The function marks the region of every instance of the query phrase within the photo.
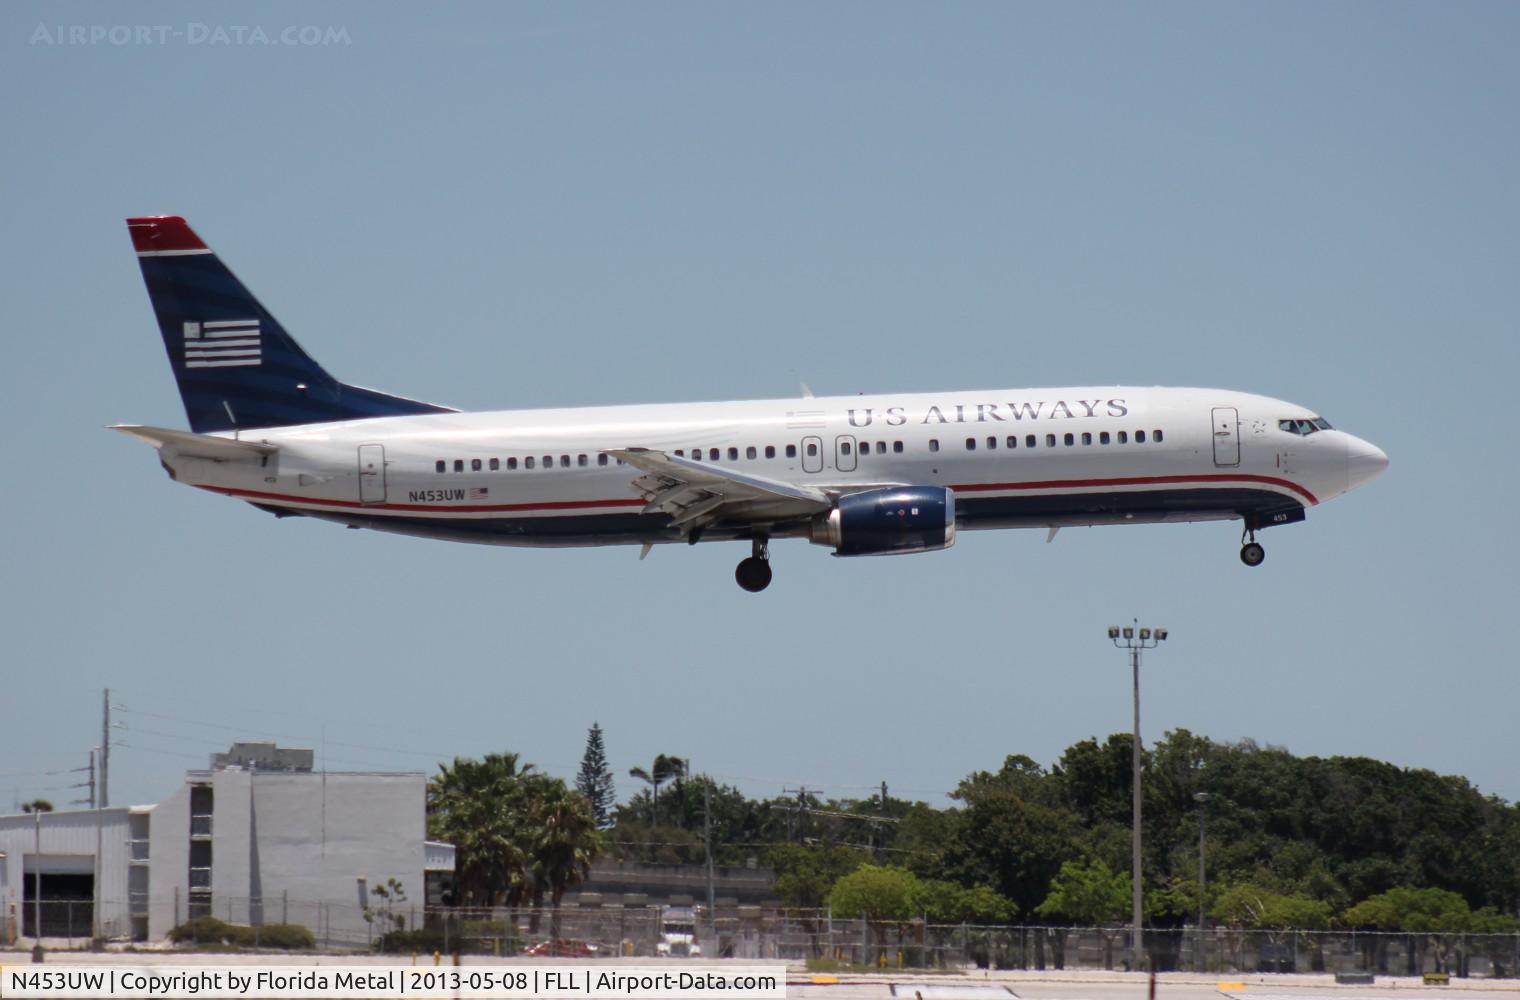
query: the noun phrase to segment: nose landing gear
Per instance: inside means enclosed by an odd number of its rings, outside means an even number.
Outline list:
[[[1265,552],[1264,547],[1255,541],[1255,529],[1248,527],[1243,533],[1242,539],[1249,537],[1249,541],[1244,543],[1240,551],[1240,558],[1243,564],[1249,567],[1259,566],[1265,560]]]
[[[756,593],[765,590],[772,581],[772,570],[769,563],[768,541],[764,536],[753,539],[752,555],[739,563],[736,569],[735,576],[738,585],[747,592]]]

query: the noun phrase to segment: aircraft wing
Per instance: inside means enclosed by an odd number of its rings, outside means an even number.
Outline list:
[[[110,428],[151,444],[156,448],[169,447],[180,455],[219,461],[250,460],[274,454],[279,450],[277,446],[261,442],[238,440],[171,429],[140,425],[114,425]]]
[[[829,510],[833,503],[828,493],[809,486],[799,486],[646,448],[608,449],[605,453],[621,459],[643,473],[633,484],[648,500],[644,513],[664,512],[671,515],[675,526],[689,533],[718,520],[769,522],[806,517]]]

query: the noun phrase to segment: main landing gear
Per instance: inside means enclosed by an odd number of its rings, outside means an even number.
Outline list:
[[[1249,537],[1249,541],[1244,543],[1240,551],[1240,559],[1247,567],[1257,567],[1265,560],[1265,552],[1264,547],[1255,541],[1255,528],[1247,528],[1242,537]]]
[[[735,574],[736,582],[744,590],[753,593],[763,591],[772,581],[772,570],[769,563],[768,540],[764,537],[758,537],[753,540],[752,556],[739,562]]]

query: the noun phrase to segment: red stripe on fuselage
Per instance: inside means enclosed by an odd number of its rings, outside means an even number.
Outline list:
[[[958,492],[975,492],[1029,490],[1050,490],[1135,485],[1160,485],[1184,483],[1207,483],[1252,482],[1273,485],[1290,490],[1304,498],[1312,505],[1320,502],[1311,492],[1297,484],[1280,478],[1250,474],[1215,474],[1110,478],[1106,479],[1037,481],[1014,483],[963,484],[949,487]]]
[[[451,513],[480,513],[591,509],[633,506],[643,507],[645,501],[638,499],[618,499],[571,501],[552,501],[536,503],[489,505],[467,505],[445,506],[429,504],[364,503],[346,500],[313,498],[198,484],[203,489],[235,497],[287,502],[313,506],[331,506],[368,510],[390,510],[410,512]]]
[[[460,513],[522,513],[540,511],[565,511],[636,507],[642,507],[646,501],[634,498],[481,505],[461,505],[370,503],[346,500],[314,498],[199,484],[201,488],[228,496],[304,505],[363,510],[379,510],[441,514]],[[1299,485],[1286,480],[1259,475],[1239,474],[1235,475],[1213,475],[1133,477],[1086,480],[1058,480],[1008,483],[965,484],[950,486],[952,490],[965,493],[1008,491],[1083,489],[1117,486],[1201,483],[1257,482],[1287,489],[1305,498],[1311,505],[1319,503],[1314,495]]]

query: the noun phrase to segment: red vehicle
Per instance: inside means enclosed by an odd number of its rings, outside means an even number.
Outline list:
[[[535,956],[595,958],[598,949],[596,944],[582,941],[561,939],[559,940],[545,940],[532,945],[525,950],[525,954]]]

